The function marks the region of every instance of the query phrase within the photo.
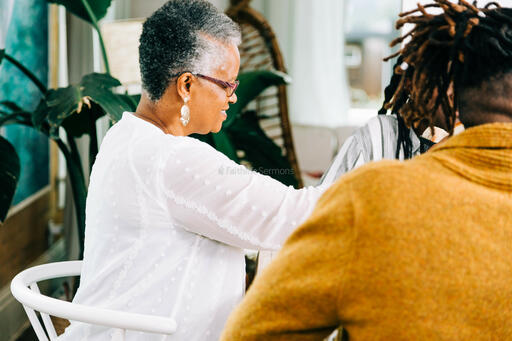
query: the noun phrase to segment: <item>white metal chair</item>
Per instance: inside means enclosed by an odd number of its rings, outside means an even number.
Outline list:
[[[23,306],[39,340],[44,341],[57,339],[56,332],[49,315],[86,323],[105,326],[122,330],[123,341],[126,330],[133,330],[152,333],[165,334],[173,334],[176,330],[177,326],[174,319],[126,312],[81,305],[49,297],[40,293],[37,282],[50,279],[62,277],[80,276],[82,265],[82,261],[66,261],[46,264],[32,267],[21,272],[15,276],[11,283],[11,291],[13,295]],[[36,314],[39,311],[48,336],[46,334]]]

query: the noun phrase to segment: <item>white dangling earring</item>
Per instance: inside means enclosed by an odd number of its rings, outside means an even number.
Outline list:
[[[184,103],[182,107],[181,106],[181,111],[180,120],[183,126],[187,126],[190,120],[190,110],[187,104],[187,103],[189,100],[189,98],[187,97],[185,98],[184,99]]]

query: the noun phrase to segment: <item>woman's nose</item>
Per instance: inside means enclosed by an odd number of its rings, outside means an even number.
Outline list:
[[[236,103],[237,101],[237,97],[236,93],[232,93],[234,94],[228,98],[228,102],[232,104]]]

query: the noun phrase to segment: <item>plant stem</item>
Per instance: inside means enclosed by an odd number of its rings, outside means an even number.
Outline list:
[[[46,86],[29,70],[27,68],[14,58],[6,53],[5,52],[4,58],[10,62],[14,65],[28,77],[38,88],[43,94],[46,94],[47,90]]]
[[[66,163],[68,170],[68,174],[73,194],[73,199],[75,207],[78,231],[79,245],[79,259],[83,258],[85,234],[85,203],[87,192],[85,185],[85,176],[84,174],[80,156],[74,137],[66,131],[67,137],[67,141],[71,151],[63,152],[66,159]]]
[[[110,70],[108,60],[104,43],[102,36],[102,35],[99,28],[97,19],[89,4],[87,0],[81,0],[81,1],[87,12],[91,20],[93,26],[97,32],[98,34],[100,45],[104,63],[105,69],[108,74],[110,74]]]
[[[73,160],[78,167],[81,175],[81,177],[85,179],[85,176],[83,172],[83,169],[80,157],[80,154],[77,147],[76,142],[73,136],[66,131],[67,140],[68,144],[70,147],[70,155],[73,159]]]
[[[95,161],[97,153],[98,153],[98,140],[97,135],[96,120],[90,114],[90,129],[89,134],[90,138],[89,147],[89,172],[93,171],[92,170],[92,167]]]
[[[17,124],[28,125],[32,127],[29,114],[27,113],[11,113],[0,117],[0,127],[4,125]],[[5,114],[5,112],[0,112],[1,114]],[[24,120],[20,119],[22,117]]]
[[[85,236],[85,210],[86,196],[85,179],[84,179],[80,164],[76,164],[75,158],[61,139],[54,139],[66,160],[66,164],[68,171],[69,178],[73,195],[73,201],[75,207],[78,231],[79,245],[79,259],[83,259],[84,244]]]

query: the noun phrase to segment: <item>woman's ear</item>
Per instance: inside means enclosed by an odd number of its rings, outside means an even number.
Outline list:
[[[192,84],[194,80],[191,73],[190,72],[186,72],[179,76],[177,80],[177,91],[179,95],[182,99],[188,98],[192,97],[190,95],[190,89]]]

